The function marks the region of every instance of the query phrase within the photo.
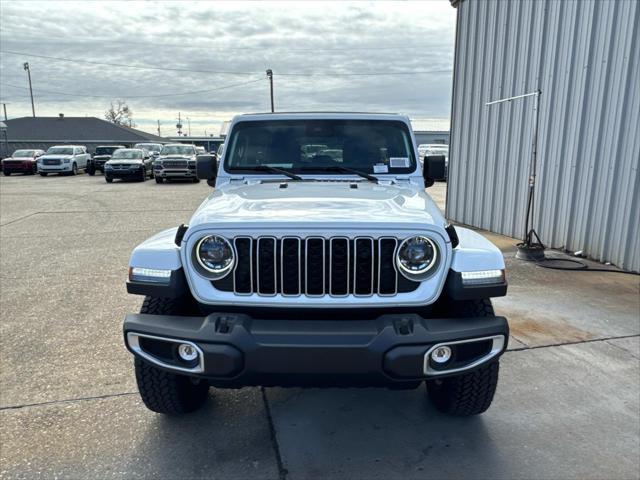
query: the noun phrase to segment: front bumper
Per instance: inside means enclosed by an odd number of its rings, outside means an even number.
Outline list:
[[[72,163],[64,163],[60,165],[46,165],[42,164],[38,165],[38,171],[41,172],[55,173],[64,172],[68,172],[72,171]]]
[[[196,178],[196,173],[195,169],[185,168],[187,169],[167,168],[162,169],[154,169],[154,176],[162,178]]]
[[[282,386],[409,386],[434,376],[445,376],[471,370],[502,354],[506,348],[508,339],[508,325],[505,317],[451,318],[423,318],[414,314],[390,314],[371,320],[265,320],[234,313],[213,313],[205,317],[190,317],[138,314],[127,314],[124,324],[125,345],[133,354],[163,369],[206,379],[216,387],[238,387],[251,385]],[[435,345],[448,344],[453,350],[452,359],[445,365],[436,365],[428,354]],[[177,354],[179,343],[191,343],[199,353],[198,360],[186,364]]]
[[[114,178],[119,178],[117,179],[126,178],[138,177],[141,175],[142,167],[132,167],[134,168],[120,169],[105,169],[104,172],[107,177]]]

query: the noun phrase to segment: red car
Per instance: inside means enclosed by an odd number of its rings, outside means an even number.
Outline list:
[[[42,150],[36,149],[26,149],[22,150],[17,150],[9,157],[2,160],[2,168],[4,176],[9,176],[13,173],[34,174],[37,172],[37,158],[46,153]]]

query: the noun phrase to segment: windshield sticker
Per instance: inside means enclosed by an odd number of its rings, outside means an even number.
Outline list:
[[[387,165],[383,164],[374,164],[373,167],[374,173],[388,173],[388,169]]]
[[[409,158],[407,157],[390,157],[389,159],[390,167],[393,168],[408,168],[410,165]]]

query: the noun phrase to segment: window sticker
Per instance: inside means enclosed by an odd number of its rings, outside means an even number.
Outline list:
[[[409,158],[407,157],[390,157],[389,161],[391,169],[392,168],[408,168],[410,165]]]
[[[383,164],[374,164],[373,167],[374,173],[388,173],[388,169],[387,165]]]

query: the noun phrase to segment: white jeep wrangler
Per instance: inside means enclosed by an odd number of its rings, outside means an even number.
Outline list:
[[[404,115],[302,113],[243,115],[233,119],[222,158],[200,156],[196,174],[215,188],[185,225],[159,233],[134,249],[130,260],[128,293],[146,295],[140,314],[127,314],[124,324],[124,342],[133,355],[139,392],[148,409],[172,415],[195,410],[206,401],[209,387],[234,388],[245,386],[383,386],[393,388],[415,388],[425,381],[429,398],[441,412],[463,416],[483,413],[490,405],[498,382],[498,359],[508,345],[507,319],[495,315],[489,298],[507,294],[502,252],[480,235],[468,229],[450,226],[425,190],[444,175],[444,156],[426,157],[422,174],[409,121]]]

